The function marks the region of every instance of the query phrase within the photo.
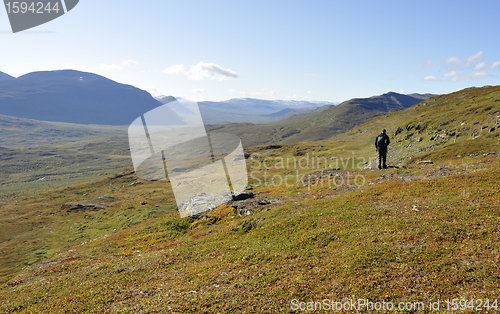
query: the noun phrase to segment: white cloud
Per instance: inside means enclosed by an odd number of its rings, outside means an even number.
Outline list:
[[[307,91],[306,94],[308,94],[312,95],[314,93],[310,91]]]
[[[423,69],[427,68],[428,67],[432,66],[432,62],[431,59],[428,59],[424,64],[422,68]]]
[[[459,74],[455,71],[451,71],[442,75],[448,79],[438,79],[434,76],[428,76],[423,78],[423,80],[428,81],[456,82],[458,81],[470,79],[479,79],[494,76],[483,71],[481,72]]]
[[[223,68],[217,64],[211,63],[199,62],[198,64],[191,66],[191,70],[187,73],[190,79],[195,80],[203,80],[204,78],[208,78],[214,80],[224,81],[238,78],[238,74],[234,71],[230,69]]]
[[[196,93],[204,93],[207,91],[204,89],[193,89],[192,91]]]
[[[460,57],[452,56],[444,61],[449,65],[444,68],[448,71],[444,74],[442,79],[438,78],[435,76],[427,76],[422,79],[428,81],[457,82],[458,81],[470,79],[479,79],[494,76],[485,71],[490,70],[500,67],[500,61],[496,61],[489,65],[485,62],[485,58],[482,51],[480,51],[464,59],[458,58]],[[473,72],[471,71],[483,70],[478,72]]]
[[[163,70],[163,73],[174,75],[184,74],[185,73],[184,69],[184,65],[182,64],[178,64],[169,67]]]
[[[484,59],[483,58],[483,53],[484,52],[480,51],[479,52],[468,57],[464,60],[460,59],[459,57],[453,56],[452,56],[445,61],[446,63],[451,64],[455,64],[455,66],[457,66],[461,68],[466,68],[468,67],[480,69],[482,65],[481,64],[485,65],[484,64],[484,62],[478,63],[480,64],[475,65],[476,60]]]
[[[70,69],[80,71],[86,71],[86,68],[83,66],[77,65],[73,65],[68,64],[64,65],[65,70],[66,69]]]
[[[100,67],[101,70],[121,70],[122,68],[122,67],[117,65],[111,64],[110,65],[106,64],[101,64]]]
[[[475,70],[482,69],[486,67],[486,63],[485,62],[481,62],[477,64],[476,65],[474,68]]]
[[[287,99],[298,100],[306,100],[311,98],[309,97],[304,97],[298,94],[294,94],[290,96],[288,96],[284,97]]]
[[[138,61],[134,60],[123,60],[121,64],[125,66],[136,65],[138,64]]]
[[[468,66],[476,60],[482,58],[482,56],[483,52],[481,51],[479,51],[479,52],[473,55],[469,56],[466,60],[466,66]]]
[[[293,96],[288,96],[285,98],[289,99],[298,100],[302,99],[299,95],[295,94],[291,95]]]
[[[461,59],[455,56],[451,56],[450,58],[446,59],[446,61],[444,62],[449,63],[460,63],[461,60],[459,60]]]
[[[428,81],[438,81],[438,79],[434,76],[427,76],[423,78],[423,80]]]
[[[477,79],[482,78],[488,77],[492,75],[490,75],[483,71],[484,72],[476,72],[472,74],[469,74],[465,75],[465,78]]]
[[[139,88],[144,90],[151,94],[153,97],[160,98],[164,96],[166,96],[171,95],[169,91],[165,89],[158,88],[154,86],[142,86],[144,87],[139,87]]]
[[[482,69],[489,70],[497,68],[499,65],[500,67],[500,61],[495,61],[497,62],[493,62],[493,64],[489,66],[487,66],[485,62],[481,62],[477,64],[474,68],[474,70],[478,70]]]
[[[238,96],[243,97],[273,97],[278,93],[274,90],[272,90],[267,88],[263,88],[259,91],[249,92],[240,91],[232,89],[226,90],[229,94]]]
[[[261,88],[261,91],[254,93],[258,96],[275,96],[276,94],[277,93],[273,90],[271,90],[267,88],[263,88],[262,90]]]
[[[180,75],[180,74],[188,76],[192,80],[202,80],[206,78],[208,79],[221,81],[232,80],[238,78],[238,74],[234,71],[230,69],[223,68],[219,65],[215,63],[210,63],[200,62],[197,64],[191,66],[189,71],[187,71],[183,64],[179,64],[171,66],[163,70],[163,73],[174,75]]]
[[[406,91],[402,89],[398,90],[400,91],[390,90],[385,90],[384,94],[385,93],[387,93],[392,92],[402,94],[406,94]]]

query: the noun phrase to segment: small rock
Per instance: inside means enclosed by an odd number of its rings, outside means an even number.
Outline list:
[[[432,164],[434,163],[430,160],[423,160],[422,161],[418,161],[415,163],[419,164],[424,163],[430,164]]]
[[[108,195],[105,195],[101,196],[96,197],[100,200],[107,200],[114,199],[114,197]]]
[[[283,145],[282,145],[273,144],[268,146],[264,149],[279,149],[283,147]]]
[[[253,198],[254,198],[254,196],[253,192],[247,192],[245,191],[237,195],[232,198],[233,201],[239,201],[248,199]]]

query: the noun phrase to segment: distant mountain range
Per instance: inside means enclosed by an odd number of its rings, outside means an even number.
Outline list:
[[[0,114],[10,116],[45,121],[84,124],[113,125],[128,125],[142,114],[174,99],[171,95],[158,100],[145,91],[129,85],[121,84],[96,74],[71,70],[35,72],[15,78],[0,71]],[[262,123],[276,122],[296,114],[312,112],[323,106],[333,106],[337,103],[323,102],[295,101],[273,101],[245,98],[247,99],[235,99],[219,102],[198,102],[205,124],[217,124],[241,122]],[[175,112],[171,112],[171,120],[176,118]]]
[[[324,106],[325,110],[295,115],[283,120],[273,123],[265,125],[257,125],[245,123],[236,123],[221,125],[214,125],[206,127],[210,131],[233,133],[241,137],[246,147],[270,143],[289,143],[301,141],[312,141],[326,139],[345,132],[376,117],[385,115],[388,113],[405,109],[422,101],[432,96],[431,94],[416,94],[406,95],[390,92],[385,94],[368,98],[357,98],[346,101],[336,106]]]
[[[219,124],[243,122],[256,123],[270,123],[285,119],[294,115],[313,112],[337,105],[337,103],[325,102],[295,101],[271,100],[265,100],[249,98],[234,99],[218,102],[204,101],[198,102],[203,119],[206,124]]]
[[[43,132],[47,136],[64,136],[72,134],[68,141],[73,141],[79,138],[76,134],[84,129],[75,126],[75,131],[70,133],[71,125],[61,126],[22,121],[8,118],[13,117],[43,121],[90,125],[127,126],[138,117],[155,108],[175,100],[171,95],[157,101],[147,92],[129,85],[121,84],[95,74],[70,70],[35,72],[16,78],[0,72],[0,114],[4,125],[3,130],[13,135],[19,133],[19,137],[7,143],[33,143],[22,138],[38,132],[46,126],[58,132]],[[214,102],[204,101],[198,103],[207,131],[232,133],[242,137],[245,147],[261,144],[321,140],[345,132],[376,117],[407,108],[432,96],[428,94],[415,94],[405,95],[392,92],[378,96],[352,99],[342,103],[278,100],[264,100],[248,98]],[[170,111],[166,118],[167,123],[180,119],[174,111]],[[125,128],[110,131],[114,135],[119,135],[121,129],[126,136]],[[109,134],[110,130],[101,128],[99,134]],[[83,137],[92,136],[85,128]],[[50,139],[46,142],[60,142],[61,140]],[[19,125],[17,130],[15,120]]]

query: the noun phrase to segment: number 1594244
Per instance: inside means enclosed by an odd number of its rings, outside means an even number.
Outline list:
[[[53,11],[59,13],[60,7],[59,9],[59,4],[57,1],[53,3],[49,2],[45,4],[41,2],[6,2],[5,5],[7,9],[7,13],[10,14],[12,13],[17,14],[34,13],[39,14],[50,13]]]

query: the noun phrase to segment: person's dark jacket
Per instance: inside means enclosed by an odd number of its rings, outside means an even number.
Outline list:
[[[382,133],[376,137],[375,141],[375,145],[377,149],[383,148],[381,149],[386,149],[390,143],[390,140],[387,134],[383,133]],[[384,138],[385,145],[383,147],[382,144],[379,148],[379,145],[378,140],[379,136],[383,136]]]

